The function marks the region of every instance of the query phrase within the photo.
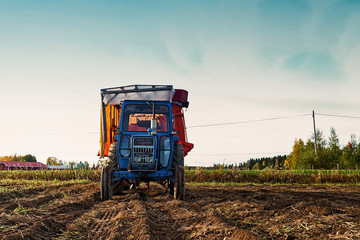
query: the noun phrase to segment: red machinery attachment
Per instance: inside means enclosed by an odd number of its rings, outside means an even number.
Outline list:
[[[173,129],[178,132],[178,134],[174,135],[179,137],[179,142],[178,140],[177,144],[182,144],[184,149],[184,156],[185,156],[191,151],[194,146],[195,145],[189,142],[188,142],[187,138],[185,120],[183,111],[183,107],[187,108],[189,104],[188,99],[187,101],[188,93],[186,90],[178,89],[176,89],[172,101],[172,108],[174,119],[174,124]]]

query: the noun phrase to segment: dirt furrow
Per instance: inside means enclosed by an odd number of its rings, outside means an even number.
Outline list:
[[[146,210],[140,200],[139,194],[135,192],[128,192],[130,193],[119,196],[114,196],[112,200],[98,202],[86,213],[79,218],[75,220],[72,224],[68,225],[67,230],[58,238],[63,239],[75,238],[73,239],[128,239],[151,239],[148,234],[149,231],[146,222]]]
[[[124,211],[125,208],[123,203],[122,205],[116,206],[118,204],[114,203],[106,208],[104,213],[101,213],[100,218],[94,220],[94,224],[90,225],[89,230],[88,239],[110,239],[110,236],[112,232],[116,229],[116,222],[115,218],[118,213]]]
[[[148,240],[152,239],[150,234],[150,230],[148,221],[148,217],[146,208],[142,201],[136,199],[129,201],[129,207],[131,219],[131,223],[130,232],[129,231],[130,236],[136,236],[137,239],[142,240]]]
[[[29,196],[33,196],[45,191],[46,191],[46,188],[42,187],[38,187],[36,188],[27,189],[17,190],[12,190],[8,192],[6,192],[0,193],[0,201],[3,202],[7,202],[20,197]],[[1,204],[0,206],[1,208]]]
[[[247,230],[241,229],[225,221],[222,217],[217,215],[212,209],[208,204],[216,204],[225,202],[223,196],[215,195],[211,202],[207,197],[203,204],[194,203],[193,199],[198,197],[198,193],[191,190],[187,192],[187,201],[181,201],[173,200],[160,186],[152,185],[150,191],[148,192],[140,188],[136,189],[139,194],[140,198],[135,207],[140,214],[140,218],[142,222],[142,226],[147,226],[146,231],[150,231],[150,239],[163,239],[167,240],[178,239],[222,239],[226,237],[228,239],[259,239],[256,235]],[[146,214],[143,213],[146,209]]]
[[[40,215],[34,215],[33,213],[25,214],[23,216],[9,215],[3,216],[8,220],[2,223],[10,228],[14,223],[17,224],[16,220],[23,223],[22,228],[17,230],[17,225],[13,226],[15,227],[11,234],[7,234],[2,237],[0,233],[0,238],[5,239],[53,239],[60,235],[66,228],[66,226],[72,222],[93,206],[96,201],[100,201],[98,194],[98,190],[93,189],[92,191],[74,196],[65,197],[61,199],[57,199],[54,203],[46,207],[42,210]]]
[[[63,197],[63,193],[55,193],[53,194],[48,194],[37,196],[34,198],[29,198],[31,199],[26,198],[18,199],[10,203],[6,204],[3,205],[5,206],[1,206],[0,214],[2,212],[8,213],[18,208],[33,208],[45,204],[58,198]]]
[[[149,226],[149,230],[151,234],[152,239],[156,239],[160,240],[164,239],[185,239],[186,237],[178,230],[182,227],[176,221],[176,220],[172,218],[168,211],[162,209],[162,205],[152,206],[151,207],[151,203],[146,204],[147,214],[148,215],[147,219],[147,225]]]
[[[52,185],[44,187],[43,186],[34,188],[27,189],[15,190],[8,192],[4,193],[0,193],[0,214],[2,210],[12,210],[16,208],[20,205],[26,207],[35,207],[47,202],[47,198],[50,201],[52,197],[53,199],[68,195],[79,193],[85,190],[94,189],[94,184],[81,185],[77,184],[76,185],[72,184],[65,184],[60,186],[56,186]]]
[[[212,206],[202,206],[195,203],[191,200],[192,196],[191,191],[188,191],[188,201],[171,201],[160,208],[167,210],[169,215],[178,227],[176,228],[177,236],[168,239],[244,239],[259,239],[256,235],[245,229],[241,229],[237,226],[229,223],[217,213],[216,207]]]

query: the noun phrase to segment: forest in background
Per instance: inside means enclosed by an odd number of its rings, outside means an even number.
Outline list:
[[[30,154],[24,155],[24,156],[16,154],[12,155],[6,156],[0,156],[0,161],[12,161],[29,162],[37,162],[37,161],[36,157]]]
[[[355,135],[351,135],[347,144],[343,146],[340,145],[340,141],[334,128],[330,128],[330,136],[327,140],[324,136],[323,132],[318,129],[316,130],[317,154],[315,152],[315,137],[314,133],[306,142],[300,138],[295,140],[292,148],[292,152],[288,155],[263,158],[250,159],[244,163],[241,163],[237,166],[231,165],[222,167],[227,168],[238,167],[241,169],[253,170],[272,169],[289,169],[293,170],[302,169],[358,169],[360,166],[360,140],[358,141]],[[215,168],[221,165],[214,165]]]
[[[334,128],[330,128],[330,138],[325,139],[323,132],[317,129],[316,131],[317,153],[315,155],[315,138],[313,134],[305,143],[302,139],[295,139],[292,151],[285,161],[284,166],[289,169],[358,169],[360,166],[360,144],[355,135],[351,135],[350,139],[345,146],[341,146],[336,132]]]

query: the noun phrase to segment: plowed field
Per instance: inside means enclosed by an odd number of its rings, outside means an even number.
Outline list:
[[[1,183],[0,201],[0,239],[165,239],[360,239],[360,186],[298,185],[239,185],[235,186],[203,185],[187,186],[186,191],[187,200],[183,201],[173,200],[161,185],[151,184],[149,190],[144,185],[104,202],[99,199],[99,183],[64,182],[60,184],[51,182],[44,184],[40,183],[31,185],[31,181],[15,181],[8,183]]]

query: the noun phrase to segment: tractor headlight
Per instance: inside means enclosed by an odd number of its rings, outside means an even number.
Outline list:
[[[147,164],[151,164],[153,162],[153,158],[151,157],[146,157],[145,161]]]
[[[128,135],[122,135],[120,139],[120,155],[123,157],[129,157],[130,155],[130,149],[131,151],[130,144],[130,136]]]
[[[137,164],[140,164],[141,162],[141,158],[137,156],[134,156],[133,162]]]
[[[171,148],[171,144],[170,137],[166,136],[162,136],[160,139],[160,163],[162,167],[167,167],[170,159]]]

